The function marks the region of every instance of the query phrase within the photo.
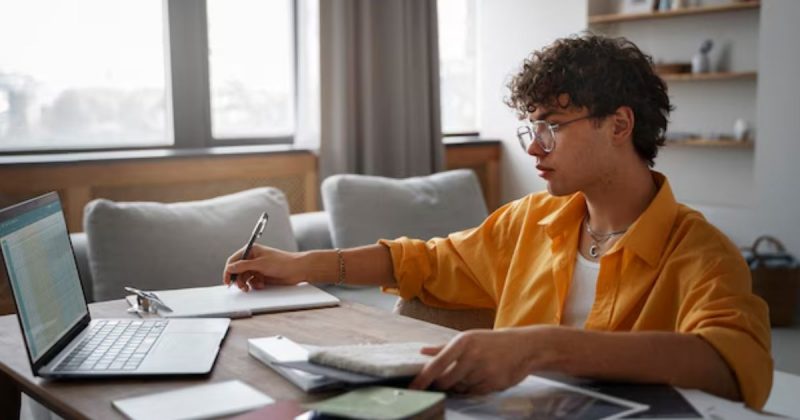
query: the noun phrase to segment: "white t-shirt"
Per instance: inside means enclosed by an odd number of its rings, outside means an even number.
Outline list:
[[[570,326],[583,328],[594,301],[596,290],[596,284],[599,273],[600,266],[599,262],[593,262],[588,260],[579,253],[577,254],[572,281],[565,303],[564,312],[561,324],[565,326]]]

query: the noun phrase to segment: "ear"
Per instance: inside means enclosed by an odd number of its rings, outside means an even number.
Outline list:
[[[620,145],[632,140],[633,130],[635,122],[634,112],[629,106],[620,106],[610,117],[611,121],[612,139],[613,144]]]

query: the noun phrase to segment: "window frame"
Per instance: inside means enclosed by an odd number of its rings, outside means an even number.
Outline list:
[[[206,149],[233,146],[276,145],[293,145],[297,129],[298,95],[298,82],[299,38],[298,0],[291,0],[294,52],[292,59],[294,83],[295,133],[289,136],[214,139],[211,130],[211,108],[210,75],[208,52],[208,25],[206,1],[163,0],[165,63],[165,95],[168,99],[166,112],[167,118],[166,135],[172,137],[173,145],[133,145],[116,147],[67,148],[0,150],[0,156],[61,154],[101,152],[123,152],[128,151]]]

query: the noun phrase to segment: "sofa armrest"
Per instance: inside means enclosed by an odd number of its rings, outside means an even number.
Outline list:
[[[290,216],[290,220],[294,234],[298,244],[298,251],[304,251],[318,249],[329,249],[333,248],[328,214],[322,210],[317,212],[313,212],[294,214]]]
[[[81,282],[82,282],[84,292],[87,302],[93,302],[93,282],[89,262],[87,237],[84,232],[70,234],[70,238],[74,252]]]

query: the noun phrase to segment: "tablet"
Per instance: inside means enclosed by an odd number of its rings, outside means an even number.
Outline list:
[[[647,410],[649,406],[583,389],[536,376],[531,375],[515,386],[504,391],[484,396],[472,397],[462,397],[450,396],[447,400],[446,405],[448,412],[455,412],[464,417],[472,419],[507,419],[530,418],[584,420],[615,419],[621,418]]]

